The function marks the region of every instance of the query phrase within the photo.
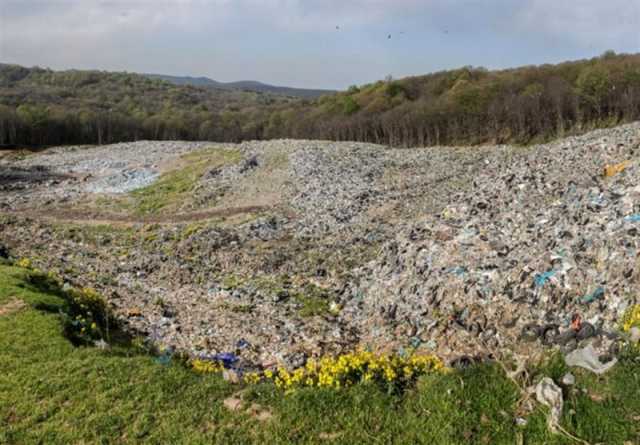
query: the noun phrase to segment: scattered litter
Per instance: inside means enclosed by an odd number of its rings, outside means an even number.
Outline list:
[[[219,353],[214,355],[213,355],[212,359],[221,362],[225,368],[231,368],[239,359],[235,354],[231,353]]]
[[[555,270],[551,270],[540,274],[536,274],[534,278],[534,282],[537,287],[541,287],[553,277],[555,276],[556,272]]]
[[[561,383],[566,386],[570,386],[574,385],[576,380],[574,375],[568,372],[562,378]]]
[[[581,302],[587,304],[602,298],[604,297],[605,292],[604,288],[600,287],[599,286],[596,290],[591,293],[584,296],[581,300]]]
[[[163,351],[162,350],[162,354],[154,358],[155,362],[164,366],[168,366],[171,362],[173,354],[173,351],[169,348],[168,348]]]
[[[131,308],[127,311],[127,315],[130,317],[138,317],[142,316],[142,312],[141,309],[137,308]]]
[[[13,313],[17,312],[23,308],[26,307],[26,303],[22,300],[14,297],[10,299],[6,304],[0,305],[0,316],[9,315]]]
[[[640,214],[632,214],[634,215],[630,215],[624,218],[626,220],[624,221],[633,222],[640,222]]]
[[[580,315],[579,314],[575,314],[572,318],[570,326],[572,330],[573,330],[577,332],[579,331],[582,325],[582,320]]]
[[[338,432],[329,433],[323,432],[321,433],[319,433],[318,438],[324,440],[332,440],[336,439],[342,435],[342,433]]]
[[[238,411],[242,408],[243,404],[243,402],[241,398],[235,397],[233,396],[228,398],[224,399],[223,404],[224,407],[233,412]]]
[[[222,373],[223,379],[228,382],[231,383],[236,384],[240,382],[240,378],[239,373],[232,369],[224,369]]]
[[[600,362],[597,353],[592,344],[590,344],[583,348],[575,350],[565,356],[565,363],[569,366],[576,366],[584,368],[598,374],[603,374],[613,367],[617,362],[617,358],[614,357],[612,360],[604,364]]]
[[[607,177],[611,177],[616,175],[620,173],[626,169],[630,164],[630,160],[627,160],[620,163],[611,165],[606,165],[604,168],[604,176]]]
[[[524,427],[528,424],[528,420],[522,417],[516,417],[515,420],[515,424],[520,427]]]
[[[550,412],[547,418],[547,424],[550,431],[556,433],[560,426],[560,422],[563,406],[563,398],[561,388],[557,386],[551,378],[545,376],[538,384],[535,389],[536,397],[538,402],[550,408]]]
[[[640,328],[635,326],[630,329],[630,340],[635,343],[640,342]]]
[[[110,346],[105,340],[101,339],[94,341],[94,346],[99,349],[102,350],[106,350],[110,348]]]
[[[252,403],[249,407],[245,412],[257,420],[264,422],[269,420],[273,418],[273,414],[268,410],[263,408],[260,404],[256,403]]]
[[[329,305],[329,310],[333,315],[337,315],[339,314],[341,309],[341,305],[338,303],[334,301],[332,301]]]
[[[466,268],[461,266],[458,266],[454,267],[449,270],[450,272],[451,273],[459,277],[463,276],[466,272]]]

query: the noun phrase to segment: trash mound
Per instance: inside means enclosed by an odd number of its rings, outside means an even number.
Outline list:
[[[510,157],[498,152],[486,159],[484,168],[473,180],[473,189],[450,196],[450,203],[441,213],[426,216],[423,221],[400,228],[396,237],[384,245],[378,258],[355,273],[358,278],[345,294],[343,316],[356,320],[364,342],[381,345],[397,345],[408,336],[412,344],[433,350],[445,357],[460,354],[481,354],[504,348],[516,349],[545,345],[558,345],[565,350],[574,350],[581,342],[595,340],[601,352],[607,350],[613,343],[619,323],[626,309],[640,298],[640,162],[639,133],[637,126],[627,126],[600,133],[601,137],[572,138],[531,149]]]
[[[150,185],[160,176],[159,172],[153,170],[148,168],[139,168],[141,169],[123,170],[115,174],[99,178],[89,184],[85,190],[95,193],[125,193]]]
[[[460,366],[503,351],[532,354],[554,345],[568,353],[592,343],[598,356],[615,353],[616,337],[623,316],[639,299],[640,168],[639,163],[640,122],[535,146],[436,147],[410,150],[347,142],[277,140],[244,142],[233,146],[207,143],[146,141],[91,148],[55,148],[17,162],[4,164],[10,169],[42,169],[67,176],[34,183],[0,194],[0,206],[8,211],[0,217],[0,237],[15,258],[29,257],[43,270],[54,270],[77,287],[92,287],[103,295],[128,329],[144,335],[152,342],[194,356],[235,353],[246,366],[299,368],[311,358],[347,353],[361,346],[383,354],[411,350],[424,355],[435,355]],[[117,193],[147,183],[156,173],[187,169],[188,188],[151,220],[110,212],[110,198],[95,192]],[[118,213],[130,210],[113,205]]]

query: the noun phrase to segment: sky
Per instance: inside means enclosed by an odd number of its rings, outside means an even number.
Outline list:
[[[343,89],[392,76],[398,78],[471,65],[493,69],[556,62],[594,57],[610,49],[620,53],[640,52],[640,0],[253,0],[0,0],[0,62],[57,69],[93,69],[178,75],[205,76],[221,81],[256,80],[277,85],[313,88]]]

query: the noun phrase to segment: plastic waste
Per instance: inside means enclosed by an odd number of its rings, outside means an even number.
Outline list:
[[[568,372],[563,376],[561,381],[563,385],[570,386],[574,385],[576,380],[574,375]]]
[[[538,274],[537,273],[534,277],[534,282],[537,287],[542,287],[548,281],[553,277],[555,276],[556,272],[555,270],[551,270]]]
[[[165,354],[159,356],[155,358],[155,362],[161,365],[166,366],[170,364],[172,355],[169,353],[163,353]]]
[[[617,358],[614,358],[610,361],[606,363],[601,363],[598,357],[597,353],[592,344],[590,344],[583,348],[575,350],[565,356],[565,363],[569,366],[575,366],[584,368],[598,374],[603,374],[613,367],[617,362]]]
[[[222,363],[225,368],[229,368],[240,359],[235,354],[231,353],[217,353],[219,354],[215,354],[212,358],[215,360],[222,362]]]
[[[627,160],[620,163],[611,165],[606,165],[604,168],[604,176],[607,177],[611,177],[616,175],[620,173],[626,169],[630,164],[630,160]]]
[[[547,419],[547,422],[549,430],[555,433],[558,429],[563,407],[563,397],[561,388],[557,386],[551,378],[545,376],[537,385],[535,389],[536,397],[538,402],[550,408],[550,413]]]
[[[604,297],[604,295],[605,291],[603,287],[598,287],[595,291],[591,293],[584,296],[581,300],[581,302],[587,304]]]
[[[627,216],[623,219],[628,222],[640,222],[640,214],[635,214]]]
[[[458,267],[451,267],[453,268],[449,269],[449,272],[457,276],[463,276],[466,272],[466,268],[461,266],[456,266]]]
[[[635,343],[640,342],[640,328],[636,327],[632,327],[630,330],[630,337],[631,341]]]

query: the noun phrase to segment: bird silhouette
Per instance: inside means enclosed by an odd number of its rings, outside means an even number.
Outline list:
[[[390,39],[391,39],[391,34],[389,34],[387,38]]]

